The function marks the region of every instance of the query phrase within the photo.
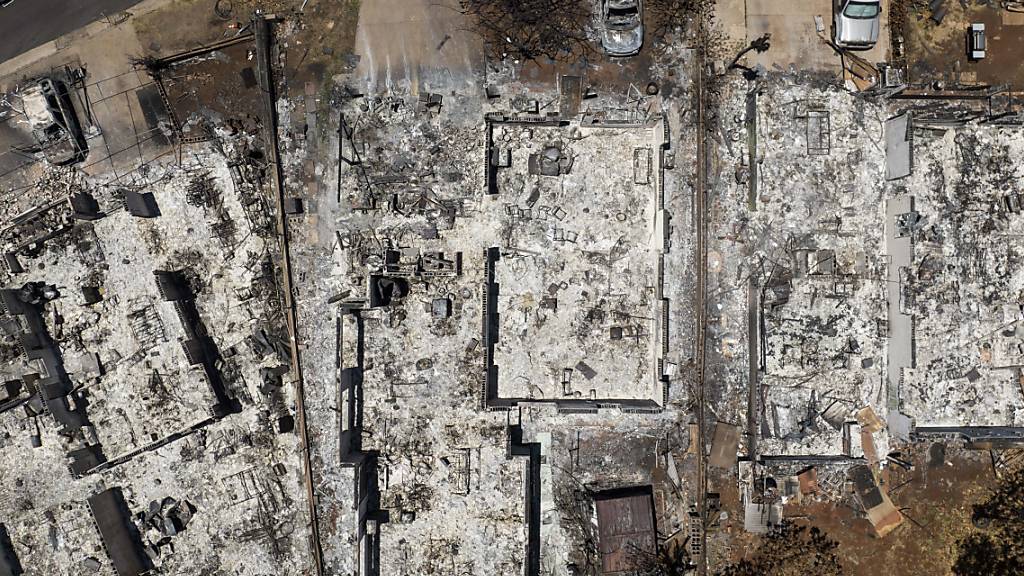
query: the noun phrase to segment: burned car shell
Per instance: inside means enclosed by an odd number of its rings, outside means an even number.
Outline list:
[[[21,95],[24,112],[28,119],[32,132],[48,162],[55,165],[66,165],[83,160],[86,154],[83,134],[65,85],[61,81],[43,77],[23,91]]]
[[[640,50],[643,43],[642,0],[602,0],[602,46],[608,55],[618,57],[636,55]]]

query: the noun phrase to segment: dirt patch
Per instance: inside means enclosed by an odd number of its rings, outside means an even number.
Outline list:
[[[929,11],[908,14],[905,26],[905,35],[909,80],[913,83],[928,83],[935,82],[995,85],[1008,84],[1016,91],[1024,89],[1024,62],[1020,57],[1020,48],[1024,43],[1024,14],[1016,14],[997,8],[980,5],[972,5],[965,8],[958,2],[947,2],[948,12],[940,25],[929,19]],[[985,23],[988,46],[986,58],[976,62],[967,58],[966,35],[971,23]]]
[[[923,443],[901,448],[898,458],[912,465],[909,471],[892,463],[881,475],[880,483],[889,493],[894,505],[904,514],[904,522],[884,538],[877,538],[873,528],[861,512],[862,504],[848,492],[836,493],[837,499],[785,505],[784,517],[798,525],[818,528],[838,544],[836,552],[845,576],[941,576],[949,574],[958,554],[958,542],[974,528],[971,519],[974,504],[984,500],[996,483],[990,453],[982,450],[968,450],[958,443],[945,444],[929,458],[930,443]],[[744,530],[740,495],[728,486],[727,477],[709,477],[715,489],[720,490],[722,511],[727,512],[727,519],[709,531],[709,560],[713,568],[721,568],[751,556],[763,539]]]
[[[155,11],[135,17],[131,20],[141,45],[148,55],[161,57],[215,42],[224,39],[238,32],[228,26],[237,22],[248,23],[250,12],[233,9],[230,17],[226,19],[219,16],[215,13],[216,0],[175,0]]]
[[[244,42],[181,63],[161,72],[162,81],[175,116],[182,129],[182,136],[186,138],[200,136],[206,123],[217,124],[228,121],[238,121],[245,130],[255,129],[263,113],[258,82],[255,72],[255,58],[250,58],[253,48],[253,42]]]
[[[656,80],[656,74],[652,68],[657,47],[652,47],[650,42],[645,41],[645,45],[637,55],[624,58],[611,58],[603,53],[599,43],[595,43],[593,50],[589,53],[586,59],[571,63],[560,62],[544,59],[521,63],[520,76],[530,87],[540,89],[557,85],[557,80],[560,75],[583,76],[585,85],[599,91],[625,94],[632,84],[643,91],[649,81]]]
[[[661,95],[666,96],[681,88],[677,69],[680,64],[678,56],[680,46],[691,45],[695,34],[692,21],[685,29],[669,32],[661,29],[654,13],[644,12],[645,38],[639,54],[623,58],[606,56],[601,45],[596,19],[592,24],[590,48],[582,59],[575,62],[558,62],[544,58],[520,64],[519,78],[533,88],[544,89],[557,85],[558,77],[564,75],[584,77],[584,85],[606,95],[611,94],[622,95],[628,100],[645,91],[649,82],[657,84]],[[714,42],[721,43],[716,35]]]
[[[940,575],[949,574],[957,553],[957,543],[971,528],[972,505],[982,500],[995,481],[988,452],[966,450],[953,445],[947,446],[945,462],[930,464],[927,460],[928,443],[903,452],[903,457],[914,465],[909,471],[893,466],[891,474],[882,475],[894,503],[906,516],[901,526],[884,538],[874,538],[871,526],[852,507],[843,504],[821,503],[787,509],[786,515],[800,522],[819,527],[839,543],[838,554],[848,576],[876,576],[880,574],[895,576]]]
[[[320,83],[340,73],[351,71],[355,64],[353,54],[360,9],[360,0],[310,0],[298,22],[298,27],[290,41],[286,68],[292,95],[298,95],[306,82]]]
[[[755,538],[752,534],[746,532],[743,527],[743,509],[742,498],[735,477],[730,473],[709,467],[708,472],[709,491],[719,494],[720,513],[709,518],[708,542],[707,550],[709,566],[719,568],[729,565],[743,556],[736,551],[753,549]],[[722,512],[726,513],[724,517],[720,516]]]
[[[278,32],[289,35],[287,45],[280,46],[285,54],[287,80],[298,96],[307,81],[318,82],[354,68],[353,54],[361,0],[309,0],[301,14],[294,13],[303,3],[299,0],[176,0],[157,10],[131,20],[146,56],[163,57],[230,38],[247,30],[254,10],[259,7],[264,13],[290,17],[285,29]]]

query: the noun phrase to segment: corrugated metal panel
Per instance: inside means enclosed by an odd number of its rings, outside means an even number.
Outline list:
[[[601,495],[596,498],[599,538],[599,549],[602,555],[602,573],[613,574],[633,570],[637,558],[655,553],[656,547],[656,536],[653,501],[649,486],[632,491]]]

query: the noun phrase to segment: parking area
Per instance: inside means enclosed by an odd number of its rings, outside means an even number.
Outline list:
[[[128,70],[122,74],[88,84],[86,88],[92,117],[99,130],[96,140],[96,146],[92,147],[84,169],[93,174],[113,173],[115,180],[120,180],[133,171],[170,151],[169,127],[161,128],[159,122],[167,116],[154,84],[143,72]]]
[[[726,0],[719,3],[716,16],[731,45],[746,46],[753,40],[765,34],[771,34],[771,48],[763,54],[751,54],[747,57],[752,65],[760,65],[769,70],[788,70],[792,68],[809,71],[839,73],[843,69],[840,57],[830,45],[833,11],[832,0]],[[889,36],[887,2],[883,1],[878,43],[871,50],[857,51],[856,55],[873,64],[888,60]],[[820,16],[822,30],[819,34],[815,16]]]

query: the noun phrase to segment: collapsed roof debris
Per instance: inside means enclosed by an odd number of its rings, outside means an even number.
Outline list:
[[[912,489],[896,492],[896,470],[913,465],[899,455],[905,443],[930,438],[965,438],[975,445],[1011,445],[1021,441],[1020,407],[1024,399],[1014,367],[1013,303],[1019,298],[1013,283],[1013,242],[1007,234],[1013,219],[1020,120],[986,106],[995,89],[940,93],[918,86],[889,87],[854,95],[797,72],[780,72],[753,79],[727,78],[721,88],[714,146],[719,162],[709,256],[712,289],[724,292],[709,324],[721,357],[712,368],[721,399],[713,403],[718,421],[709,464],[723,459],[717,448],[722,421],[744,424],[737,475],[715,470],[712,485],[717,492],[738,481],[747,531],[760,532],[822,504],[851,509],[868,521],[873,536],[904,540]]]
[[[654,555],[656,550],[656,532],[653,502],[649,488],[641,488],[635,489],[622,489],[600,493],[595,496],[602,566],[603,573],[626,572],[633,568],[635,561],[634,556],[640,554]]]
[[[138,159],[126,172],[119,156],[104,171],[87,160],[78,168],[24,166],[16,177],[28,176],[32,192],[7,205],[0,233],[7,269],[0,297],[4,306],[0,411],[5,465],[0,480],[0,516],[14,535],[12,557],[45,573],[61,573],[76,565],[87,571],[194,573],[199,570],[243,569],[252,573],[299,574],[309,555],[295,527],[303,525],[299,466],[290,459],[296,448],[289,364],[291,356],[280,303],[279,244],[273,221],[276,209],[266,193],[265,144],[250,124],[241,129],[223,117],[211,118],[206,137],[180,156],[172,152],[183,144],[167,139],[146,143],[161,149],[151,160]],[[99,112],[92,120],[113,122],[107,114],[113,102],[90,97]],[[109,125],[103,136],[110,147],[124,126]],[[97,527],[81,522],[85,505],[90,505]],[[205,113],[217,104],[199,97]],[[16,469],[8,465],[16,459],[32,463]],[[95,484],[123,486],[116,493]],[[186,57],[176,65],[187,68],[192,60]],[[37,522],[44,512],[51,522]]]
[[[818,31],[798,40],[758,30],[778,17],[706,1],[520,2],[473,0],[440,12],[424,0],[353,3],[271,0],[179,4],[160,0],[102,26],[1,82],[0,233],[0,573],[232,574],[246,576],[713,573],[760,541],[814,556],[791,524],[842,526],[839,539],[885,538],[891,551],[907,549],[923,483],[964,459],[958,443],[991,450],[997,471],[1011,465],[998,451],[1024,442],[1024,282],[1021,277],[1022,105],[1012,86],[991,82],[990,62],[1006,62],[1002,8],[964,5],[924,25],[915,3],[895,2],[878,24],[893,46],[856,55],[828,38],[823,14],[792,19]],[[942,65],[930,48],[965,17],[986,26],[985,58]],[[641,46],[635,55],[597,49],[604,39],[629,36]],[[779,54],[820,59],[819,49],[838,62],[824,71]],[[97,39],[135,48],[122,55]]]

